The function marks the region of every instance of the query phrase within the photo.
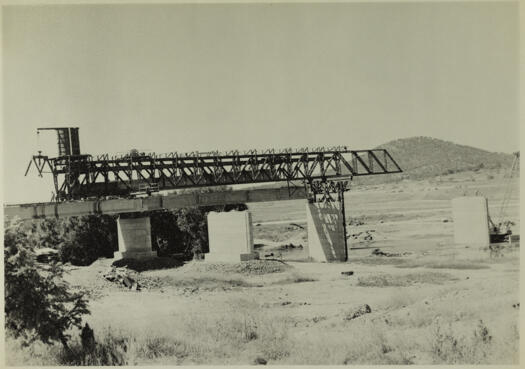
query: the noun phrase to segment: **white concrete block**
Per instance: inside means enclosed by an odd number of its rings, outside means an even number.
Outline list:
[[[254,259],[252,226],[251,215],[250,211],[232,211],[228,212],[210,212],[207,217],[208,225],[209,253],[205,255],[205,260],[213,262],[237,262],[247,260]]]
[[[138,258],[157,257],[157,252],[152,250],[151,239],[151,234],[150,217],[142,217],[140,218],[119,218],[117,222],[118,230],[118,239],[119,251],[115,253],[114,257],[117,259],[126,258]]]
[[[456,244],[465,244],[483,246],[487,246],[490,244],[489,233],[488,208],[486,197],[460,197],[452,199],[452,205],[454,228],[454,239]]]
[[[341,261],[345,261],[345,245],[343,223],[341,204],[338,202],[329,202],[325,203],[307,203],[306,207],[308,234],[308,243],[309,255],[313,260],[322,262]]]

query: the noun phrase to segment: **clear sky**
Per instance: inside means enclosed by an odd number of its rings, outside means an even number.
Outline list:
[[[12,203],[50,199],[51,181],[38,178],[33,171],[28,179],[23,177],[28,161],[37,148],[36,128],[44,126],[80,126],[81,151],[85,153],[120,152],[135,148],[157,152],[344,145],[357,149],[370,148],[394,139],[413,136],[430,136],[494,151],[512,152],[519,149],[518,120],[518,4],[514,2],[482,3],[428,3],[189,5],[112,5],[10,6],[2,8],[4,127],[4,200]],[[47,153],[55,152],[55,135],[40,142]]]

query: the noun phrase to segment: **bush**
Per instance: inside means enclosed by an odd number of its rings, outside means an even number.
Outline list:
[[[92,263],[100,257],[113,257],[114,251],[118,249],[118,241],[116,219],[114,216],[104,215],[91,215],[87,216],[66,218],[61,221],[62,230],[59,242],[60,248],[60,254],[62,262],[70,262],[74,265],[88,265]]]
[[[17,220],[5,224],[4,252],[5,272],[5,300],[6,328],[9,334],[17,338],[22,338],[26,345],[38,339],[47,344],[57,341],[62,343],[65,349],[69,351],[68,342],[69,337],[65,332],[72,327],[80,327],[82,314],[88,314],[87,303],[82,294],[73,292],[69,288],[68,284],[63,280],[63,270],[60,264],[53,262],[46,264],[38,264],[33,250],[42,244],[39,233],[34,231],[34,227],[29,229]]]
[[[489,364],[488,355],[492,348],[492,338],[487,327],[481,319],[470,337],[458,334],[452,331],[451,326],[443,328],[439,318],[435,323],[433,330],[432,351],[433,358],[435,363],[452,364]]]

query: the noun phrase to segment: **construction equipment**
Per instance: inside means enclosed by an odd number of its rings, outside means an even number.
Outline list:
[[[241,153],[237,151],[222,153],[217,151],[203,153],[195,152],[182,154],[174,152],[168,154],[140,153],[136,150],[121,156],[100,155],[96,157],[80,153],[78,132],[78,128],[44,128],[56,130],[58,135],[59,155],[55,157],[48,157],[40,152],[33,156],[26,172],[26,176],[33,162],[40,176],[47,170],[52,174],[55,188],[55,201],[61,201],[115,197],[132,197],[142,194],[149,195],[154,192],[166,190],[201,187],[274,182],[287,182],[292,191],[297,186],[294,182],[300,181],[313,194],[314,200],[320,194],[325,201],[330,191],[344,192],[347,188],[345,184],[355,176],[376,175],[403,172],[399,166],[386,150],[381,149],[367,150],[349,150],[343,146],[324,148],[289,150],[266,150],[262,152],[253,150]]]
[[[512,232],[511,227],[516,224],[510,220],[506,219],[508,206],[511,198],[514,187],[512,181],[515,178],[519,171],[519,165],[520,153],[515,151],[514,155],[514,159],[510,170],[507,177],[507,181],[503,198],[499,210],[496,222],[489,216],[489,229],[490,241],[491,243],[510,242],[512,237]]]

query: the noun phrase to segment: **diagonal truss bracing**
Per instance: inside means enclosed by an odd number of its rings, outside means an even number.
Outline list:
[[[347,150],[345,147],[311,151],[307,150],[276,152],[272,150],[259,153],[253,150],[245,153],[234,152],[224,153],[193,153],[181,155],[176,153],[164,155],[127,155],[119,157],[80,155],[51,158],[40,155],[32,157],[40,175],[45,164],[50,168],[54,178],[57,200],[65,200],[92,197],[117,196],[126,196],[145,188],[153,188],[163,190],[213,186],[301,180],[310,185],[315,179],[321,181],[359,176],[399,173],[403,171],[388,152],[382,149],[368,150]]]

